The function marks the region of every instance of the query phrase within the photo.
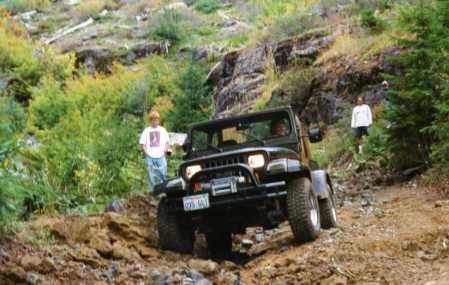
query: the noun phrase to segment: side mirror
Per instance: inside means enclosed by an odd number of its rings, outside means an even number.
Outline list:
[[[323,138],[322,135],[320,128],[311,128],[309,129],[308,130],[308,136],[311,143],[316,143],[322,141]]]
[[[184,152],[188,153],[190,151],[191,147],[191,143],[187,141],[182,145],[182,150],[183,148]]]

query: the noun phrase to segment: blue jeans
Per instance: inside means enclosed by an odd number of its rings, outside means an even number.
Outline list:
[[[146,156],[145,159],[147,166],[148,173],[150,186],[150,190],[151,192],[153,188],[154,190],[154,186],[161,183],[165,181],[167,173],[167,162],[165,156],[164,156],[160,158],[154,158]]]

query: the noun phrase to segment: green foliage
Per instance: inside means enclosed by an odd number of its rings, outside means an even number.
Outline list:
[[[18,138],[18,134],[22,131],[25,126],[26,115],[22,107],[12,98],[0,97],[0,233],[4,227],[18,215],[20,211],[20,204],[28,194],[27,189],[19,183],[20,178],[13,175],[17,168],[16,161],[14,161],[14,156],[20,145]]]
[[[13,79],[12,84],[8,89],[6,93],[14,97],[21,102],[29,100],[31,96],[32,88],[38,85],[41,79],[46,76],[50,76],[61,82],[72,74],[74,67],[74,57],[70,55],[64,56],[57,55],[48,48],[43,47],[36,50],[22,33],[15,22],[7,16],[2,16],[0,11],[0,46],[0,75],[9,76]]]
[[[31,124],[40,129],[52,128],[61,120],[68,110],[70,103],[64,94],[60,83],[52,78],[47,77],[42,82],[40,87],[35,89],[33,96],[34,99],[30,107],[30,111],[31,115],[30,120]]]
[[[300,102],[306,98],[308,93],[309,93],[314,79],[318,74],[318,70],[314,67],[308,66],[303,63],[296,63],[283,77],[280,85],[279,92],[284,95],[286,101],[290,104],[297,104],[297,102]]]
[[[447,104],[448,100],[447,92],[449,84],[449,60],[447,56],[447,48],[449,44],[449,3],[445,1],[428,2],[422,1],[416,6],[406,6],[401,13],[401,25],[414,36],[398,40],[400,44],[406,46],[409,50],[393,60],[404,72],[399,76],[393,75],[387,76],[392,82],[392,88],[389,93],[385,117],[390,122],[391,126],[387,131],[388,139],[388,149],[392,156],[392,162],[395,167],[400,168],[410,167],[419,164],[430,164],[432,160],[447,162],[447,127],[448,121],[447,112],[448,108]]]
[[[167,116],[167,122],[172,129],[185,132],[190,124],[194,122],[199,122],[208,119],[210,112],[210,106],[211,102],[209,94],[209,90],[206,84],[206,70],[191,61],[183,72],[179,80],[179,88],[182,92],[180,95],[173,98],[174,107],[169,112]]]
[[[207,14],[213,13],[215,12],[222,7],[222,5],[221,1],[217,0],[199,0],[195,2],[194,7],[196,10]]]
[[[13,98],[7,97],[0,97],[0,143],[12,138],[14,134],[22,131],[25,126],[26,115],[24,110]]]
[[[317,162],[320,167],[324,167],[335,166],[344,164],[352,158],[355,154],[355,142],[353,130],[350,127],[350,107],[346,106],[343,110],[344,114],[341,115],[342,119],[336,122],[334,126],[326,131],[324,135],[324,139],[320,142],[311,144],[313,160]]]
[[[292,0],[282,1],[264,0],[262,1],[249,1],[243,9],[245,15],[246,13],[247,21],[255,22],[256,27],[252,33],[252,43],[257,45],[269,42],[274,42],[282,40],[288,37],[296,36],[316,27],[320,26],[323,22],[319,9],[317,9],[315,1],[308,1],[300,0],[290,1]]]
[[[125,112],[140,116],[142,116],[152,108],[156,103],[157,98],[166,96],[169,97],[175,97],[180,92],[176,82],[179,73],[178,68],[175,64],[171,63],[161,56],[153,55],[145,62],[145,74],[142,81],[139,82],[130,86],[129,96],[127,98],[123,110]],[[159,110],[163,112],[165,110]]]
[[[369,136],[364,137],[363,151],[362,155],[364,161],[369,161],[378,160],[381,164],[383,166],[387,167],[390,160],[390,155],[387,148],[388,142],[388,137],[385,130],[389,129],[389,123],[383,119],[377,119],[374,123],[369,129]]]
[[[80,2],[80,3],[76,8],[77,16],[82,19],[86,19],[90,17],[97,17],[100,12],[104,9],[113,9],[117,6],[113,0],[84,0]]]
[[[363,10],[360,16],[360,25],[364,28],[365,28],[372,32],[378,32],[382,31],[385,27],[385,22],[379,17],[374,14],[372,10]]]
[[[51,1],[49,0],[6,0],[4,4],[6,8],[14,14],[31,11],[32,10],[36,10],[36,9],[41,11],[46,9],[51,5]]]
[[[130,95],[131,86],[140,79],[142,75],[125,72],[119,67],[112,76],[107,77],[87,75],[83,76],[77,80],[68,81],[64,89],[51,81],[44,81],[42,88],[37,90],[30,106],[30,126],[35,129],[41,144],[39,148],[34,150],[29,150],[26,154],[29,164],[30,175],[41,185],[48,189],[59,192],[62,199],[54,206],[59,210],[89,203],[94,203],[103,201],[107,198],[121,195],[130,192],[134,186],[140,183],[129,171],[135,166],[133,162],[137,157],[138,153],[136,142],[141,124],[137,118],[126,116],[122,107]]]
[[[170,41],[174,45],[178,44],[185,40],[192,33],[193,27],[187,16],[180,12],[174,9],[167,9],[155,16],[154,22],[150,28],[150,36],[155,39],[160,40],[166,40]]]

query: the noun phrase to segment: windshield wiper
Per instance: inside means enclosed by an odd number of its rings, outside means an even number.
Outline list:
[[[218,152],[223,152],[223,150],[219,148],[218,147],[213,145],[213,144],[208,143],[207,146],[212,149]]]

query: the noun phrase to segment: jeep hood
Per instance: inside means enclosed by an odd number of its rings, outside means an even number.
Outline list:
[[[202,156],[187,160],[182,163],[182,165],[190,164],[189,165],[208,160],[211,160],[219,158],[232,156],[236,156],[244,154],[259,153],[265,153],[268,155],[268,159],[274,159],[283,157],[287,158],[298,158],[298,154],[294,151],[288,148],[280,147],[249,147],[243,148],[237,150],[227,151]]]

